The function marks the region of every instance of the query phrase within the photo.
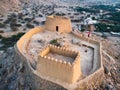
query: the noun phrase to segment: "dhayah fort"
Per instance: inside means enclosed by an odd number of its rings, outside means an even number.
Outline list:
[[[26,82],[31,84],[32,90],[87,90],[91,87],[94,87],[94,85],[99,85],[103,81],[104,73],[103,65],[102,60],[102,56],[101,51],[102,53],[102,47],[101,42],[97,41],[95,38],[89,37],[88,37],[80,32],[72,29],[72,26],[71,21],[69,18],[60,16],[48,16],[44,25],[43,26],[34,28],[30,30],[20,38],[14,47],[15,47],[15,52],[16,60],[19,64],[19,62],[23,63],[25,70],[25,74]]]

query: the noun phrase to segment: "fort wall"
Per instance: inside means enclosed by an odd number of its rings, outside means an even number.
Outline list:
[[[82,74],[80,66],[80,53],[78,52],[69,50],[65,48],[57,47],[53,45],[50,45],[47,47],[40,53],[38,61],[37,69],[40,74],[45,76],[46,74],[46,78],[48,76],[59,80],[59,81],[67,83],[73,83],[77,81]],[[52,52],[62,55],[74,58],[75,60],[74,59],[73,63],[67,62],[68,61],[59,60],[51,57],[45,56],[50,52]]]
[[[58,32],[67,33],[72,31],[71,20],[69,18],[60,16],[48,16],[45,23],[46,30],[55,31],[56,31],[57,28],[58,30]]]
[[[42,31],[45,30],[44,26],[43,27],[38,27],[30,30],[30,31],[23,35],[19,40],[17,43],[17,46],[22,54],[23,51],[22,50],[24,50],[25,51],[27,48],[28,45],[25,44],[29,44],[29,40],[35,34]],[[24,49],[23,46],[26,46]],[[25,49],[25,50],[24,50]]]
[[[104,71],[103,64],[102,51],[102,47],[101,42],[99,42],[94,39],[88,38],[84,36],[85,35],[78,33],[80,34],[73,32],[72,33],[72,34],[83,40],[88,42],[89,40],[89,44],[90,43],[94,44],[98,47],[94,49],[94,54],[93,67],[91,71],[91,75],[90,75],[83,79],[77,84],[79,86],[75,89],[73,90],[89,90],[91,86],[92,87],[100,85],[104,78]],[[99,58],[97,59],[99,60],[95,60],[95,57]]]
[[[99,42],[90,38],[86,38],[84,35],[80,34],[79,34],[72,32],[72,34],[83,40],[87,42],[90,41],[88,42],[94,44],[98,47],[94,49],[94,57],[93,64],[93,68],[91,72],[92,73],[98,69],[101,68],[103,68],[102,55],[102,49],[101,51],[102,47],[101,42]],[[95,60],[96,56],[98,60]]]

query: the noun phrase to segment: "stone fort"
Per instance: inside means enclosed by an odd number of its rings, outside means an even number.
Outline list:
[[[41,90],[41,88],[44,90],[67,90],[65,89],[72,90],[86,90],[90,88],[91,86],[98,85],[102,82],[104,75],[104,71],[102,62],[101,47],[101,42],[96,41],[94,38],[89,38],[84,35],[80,32],[72,31],[72,25],[70,19],[66,17],[51,15],[53,16],[48,16],[46,19],[45,25],[31,29],[31,30],[21,37],[15,46],[15,50],[17,59],[16,62],[23,63],[25,68],[26,80],[27,83],[31,83],[31,88],[34,90]],[[58,40],[58,45],[51,44],[50,41],[54,40]],[[90,52],[84,52],[85,48],[86,49]],[[44,83],[42,82],[46,82],[46,86],[44,88]],[[60,43],[62,42],[63,44]]]

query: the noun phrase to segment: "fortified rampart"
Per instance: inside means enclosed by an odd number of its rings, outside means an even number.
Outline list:
[[[48,46],[40,53],[37,66],[37,69],[40,74],[44,75],[57,79],[62,82],[69,83],[73,83],[77,81],[80,77],[80,76],[82,73],[81,74],[80,61],[80,53],[75,51],[68,50],[67,48],[58,47],[53,45],[50,45]],[[67,56],[73,58],[74,60],[71,64],[70,61],[66,62],[68,61],[61,60],[51,57],[47,56],[47,55],[49,52],[56,53],[60,55]]]
[[[97,41],[90,38],[85,37],[83,34],[80,34],[72,32],[72,34],[83,40],[87,42],[90,41],[88,42],[96,45],[97,45],[97,48],[94,48],[98,50],[94,50],[94,59],[97,57],[99,59],[97,60],[93,60],[93,70],[90,72],[92,73],[96,70],[101,67],[103,68],[102,57],[102,53],[101,55],[102,51],[102,49],[101,51],[102,47],[101,43]]]
[[[72,31],[71,20],[69,18],[60,16],[48,16],[45,23],[46,29],[46,30],[55,31],[62,32],[63,33],[67,33]]]
[[[94,48],[97,50],[94,50],[94,59],[97,57],[98,57],[98,60],[94,60],[93,61],[93,67],[91,71],[91,75],[88,76],[84,79],[80,81],[77,88],[73,90],[89,90],[91,86],[92,87],[99,85],[101,85],[99,84],[103,81],[104,75],[103,63],[102,52],[102,47],[101,42],[96,41],[93,37],[93,40],[92,38],[88,38],[86,37],[81,33],[76,33],[72,32],[72,34],[83,40],[87,42],[90,41],[88,42],[96,45],[97,45],[97,48]]]
[[[104,71],[102,61],[101,47],[101,43],[95,40],[91,39],[89,39],[89,43],[92,43],[98,46],[99,47],[94,49],[96,49],[96,52],[94,52],[95,55],[93,56],[97,56],[99,58],[98,61],[98,62],[95,60],[93,60],[93,70],[92,70],[90,75],[86,77],[85,77],[81,80],[77,81],[77,83],[71,85],[70,83],[70,85],[63,82],[63,83],[58,82],[57,80],[55,81],[48,78],[43,77],[43,75],[41,76],[37,70],[33,69],[30,63],[30,59],[28,55],[27,54],[28,45],[30,41],[30,38],[35,34],[40,32],[44,30],[46,30],[46,26],[42,26],[44,27],[40,27],[32,29],[27,33],[20,38],[20,39],[15,46],[15,52],[16,52],[15,54],[16,62],[21,63],[19,62],[23,63],[24,67],[25,67],[26,81],[27,83],[31,83],[31,88],[34,90],[39,90],[40,88],[41,87],[45,85],[42,83],[44,80],[48,80],[49,86],[50,84],[52,88],[48,89],[49,90],[51,89],[56,90],[61,90],[61,89],[62,88],[62,90],[66,90],[64,89],[65,88],[67,89],[74,90],[87,90],[91,88],[89,87],[94,87],[94,85],[96,86],[100,84],[102,81],[104,77],[103,78],[104,74]],[[85,37],[81,34],[77,35],[79,34],[72,33],[72,34],[85,41],[88,41],[88,38]],[[68,72],[62,72],[63,74]],[[40,67],[39,70],[41,70]],[[56,72],[52,73],[55,74],[55,73]],[[80,63],[79,61],[78,63]],[[63,89],[62,87],[64,87]]]
[[[27,46],[29,45],[26,45],[30,43],[29,42],[30,39],[33,35],[42,31],[45,30],[44,25],[43,27],[39,27],[32,29],[28,32],[26,33],[28,34],[23,35],[17,43],[17,45],[21,53],[24,51],[27,51]]]

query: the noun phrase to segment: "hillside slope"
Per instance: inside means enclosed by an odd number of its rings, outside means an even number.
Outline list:
[[[15,9],[23,6],[21,5],[25,3],[34,4],[38,4],[36,5],[45,4],[60,4],[58,3],[62,1],[60,0],[0,0],[0,14],[3,14],[10,10],[15,10]]]
[[[12,8],[18,7],[19,2],[20,4],[19,0],[0,0],[0,13],[2,14],[8,11],[14,9]]]

